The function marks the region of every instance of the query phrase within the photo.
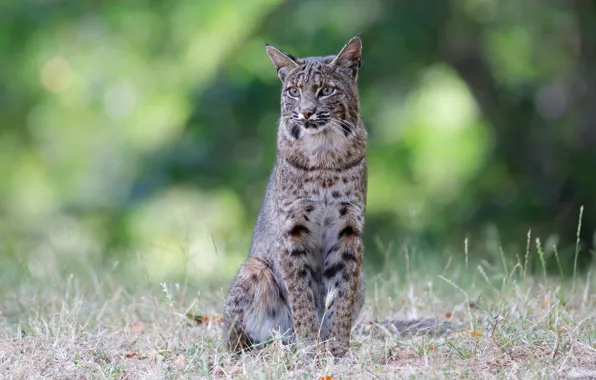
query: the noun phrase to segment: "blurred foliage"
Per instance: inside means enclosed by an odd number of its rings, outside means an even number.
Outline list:
[[[381,263],[388,245],[413,244],[424,253],[461,254],[465,237],[469,237],[471,256],[495,259],[502,244],[508,256],[523,255],[530,227],[550,257],[554,243],[558,244],[565,270],[571,268],[580,205],[584,205],[581,263],[589,261],[595,224],[596,190],[596,7],[592,1],[436,0],[405,1],[357,0],[221,0],[133,0],[127,1],[5,0],[0,5],[0,266],[7,273],[24,266],[35,276],[53,276],[70,260],[101,262],[139,257],[149,275],[157,278],[185,273],[197,281],[230,276],[247,251],[251,232],[275,155],[275,141],[279,104],[279,82],[264,50],[265,41],[298,56],[333,54],[355,33],[363,36],[364,56],[360,79],[362,115],[369,129],[369,198],[367,218],[367,264]]]

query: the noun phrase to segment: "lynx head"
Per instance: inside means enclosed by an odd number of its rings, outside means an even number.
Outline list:
[[[281,113],[282,127],[286,128],[287,138],[299,139],[305,136],[324,133],[329,134],[339,133],[347,137],[355,132],[358,127],[359,113],[359,102],[357,86],[358,70],[361,63],[361,51],[362,45],[359,37],[353,37],[336,56],[314,57],[298,59],[271,46],[267,46],[268,55],[277,69],[277,73],[282,82]]]

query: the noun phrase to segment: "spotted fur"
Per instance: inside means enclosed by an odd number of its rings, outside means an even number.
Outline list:
[[[254,232],[249,257],[243,264],[234,280],[226,300],[225,322],[226,344],[230,350],[235,351],[265,342],[276,332],[289,338],[296,337],[307,346],[322,341],[329,352],[340,357],[349,349],[351,327],[364,302],[364,283],[362,273],[363,247],[362,238],[367,186],[367,171],[365,158],[367,134],[359,115],[359,102],[357,82],[361,58],[361,40],[356,36],[347,43],[338,55],[298,59],[267,45],[267,51],[282,82],[281,113],[278,129],[277,157]]]

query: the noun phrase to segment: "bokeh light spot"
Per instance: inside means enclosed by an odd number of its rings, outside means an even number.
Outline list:
[[[137,103],[137,98],[136,91],[130,83],[122,83],[115,85],[108,88],[104,95],[104,110],[109,117],[113,119],[123,119],[129,116],[135,110]]]
[[[47,61],[42,67],[40,75],[43,86],[48,90],[55,93],[60,93],[67,89],[72,80],[73,72],[72,68],[69,62],[63,58],[59,57],[55,57]]]

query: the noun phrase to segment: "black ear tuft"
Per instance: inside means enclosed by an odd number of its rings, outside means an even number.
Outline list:
[[[297,60],[297,58],[291,54],[285,52],[281,52],[284,54],[292,60],[296,62]]]

